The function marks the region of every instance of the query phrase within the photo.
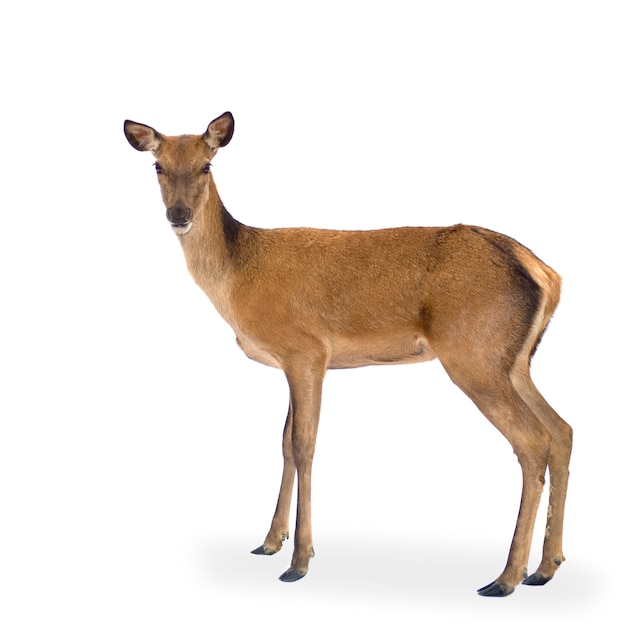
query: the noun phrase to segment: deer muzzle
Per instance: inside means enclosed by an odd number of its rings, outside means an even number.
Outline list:
[[[182,203],[177,201],[175,204],[167,208],[166,212],[166,216],[171,226],[175,233],[180,235],[185,234],[189,231],[192,225],[191,216],[191,209]]]

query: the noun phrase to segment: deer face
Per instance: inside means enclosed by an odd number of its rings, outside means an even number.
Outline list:
[[[230,113],[226,112],[211,122],[203,135],[165,136],[148,126],[127,120],[124,125],[125,134],[130,144],[139,151],[151,151],[156,158],[155,167],[164,203],[166,207],[166,216],[174,232],[181,236],[187,234],[192,228],[194,219],[202,209],[208,198],[211,175],[210,171],[211,161],[219,148],[227,145],[232,137],[234,126],[234,119]]]

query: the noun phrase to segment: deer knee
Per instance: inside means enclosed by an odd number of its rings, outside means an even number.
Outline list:
[[[293,459],[297,465],[312,463],[315,449],[315,440],[305,440],[303,441],[293,441]]]

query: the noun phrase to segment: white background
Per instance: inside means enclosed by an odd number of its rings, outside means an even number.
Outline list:
[[[426,624],[617,623],[623,590],[623,283],[622,231],[626,162],[625,22],[621,1],[359,2],[196,1],[103,3],[6,2],[0,17],[2,65],[1,208],[0,623],[5,624],[240,624],[272,618],[278,623]],[[534,381],[576,432],[565,532],[566,563],[545,588],[520,587],[505,600],[480,598],[474,590],[496,578],[504,565],[519,503],[521,476],[511,448],[435,364],[331,372],[327,377],[314,474],[314,530],[317,555],[305,580],[289,586],[276,579],[289,564],[292,542],[271,559],[248,554],[265,536],[275,504],[281,469],[280,440],[288,393],[281,373],[249,361],[236,347],[232,332],[189,278],[178,243],[166,222],[150,157],[133,151],[121,132],[125,117],[148,124],[167,134],[198,133],[226,109],[237,119],[234,140],[214,160],[214,175],[226,206],[241,221],[259,226],[302,225],[343,228],[474,223],[507,233],[526,244],[564,276],[563,300],[533,363]],[[529,569],[538,565],[546,508],[542,502]]]

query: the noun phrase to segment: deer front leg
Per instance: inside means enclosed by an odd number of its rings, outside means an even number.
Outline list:
[[[289,538],[289,514],[295,476],[296,468],[293,456],[292,439],[292,427],[293,423],[291,401],[283,434],[283,453],[284,463],[281,484],[276,508],[269,531],[262,545],[252,551],[253,554],[264,555],[273,555],[281,549],[283,541]]]
[[[293,461],[298,475],[297,508],[294,550],[290,567],[279,577],[282,582],[295,582],[306,575],[310,558],[314,555],[311,519],[311,482],[312,464],[318,428],[321,403],[322,385],[326,367],[326,359],[319,357],[316,362],[300,363],[295,367],[286,370],[291,396],[290,414],[292,419],[292,445]]]

